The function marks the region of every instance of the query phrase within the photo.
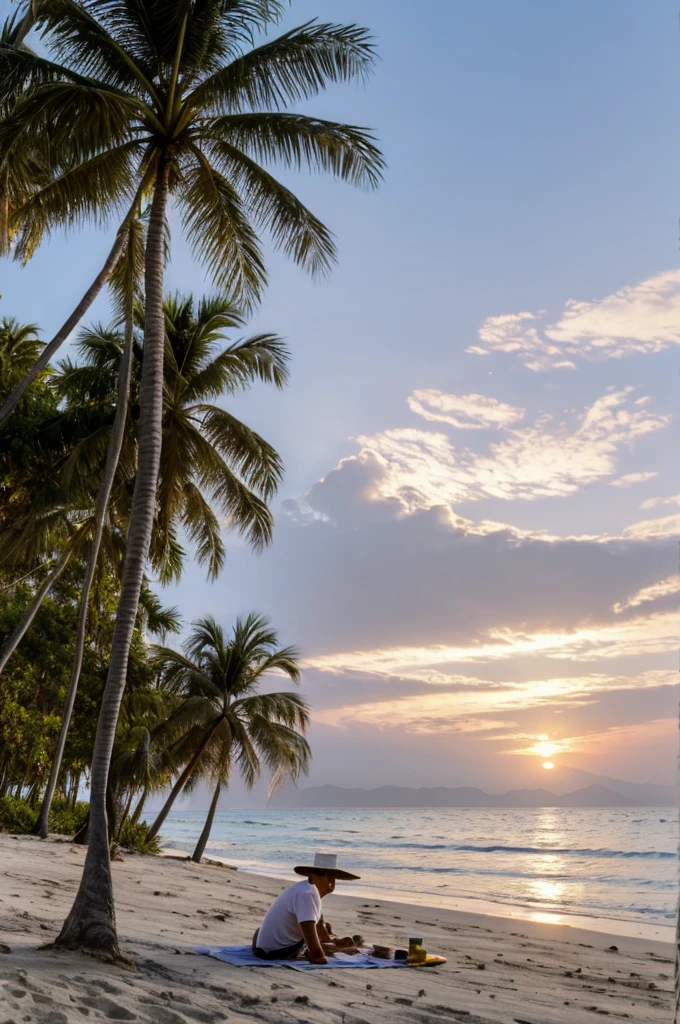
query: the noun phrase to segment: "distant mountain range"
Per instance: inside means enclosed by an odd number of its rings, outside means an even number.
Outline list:
[[[597,782],[569,793],[557,793],[542,789],[518,789],[499,794],[490,794],[477,787],[433,787],[413,788],[389,785],[373,789],[346,788],[329,785],[318,787],[308,787],[296,792],[287,791],[278,804],[303,808],[485,807],[560,807],[565,808],[667,806],[676,806],[676,787],[650,784],[629,783],[607,779],[607,785]]]

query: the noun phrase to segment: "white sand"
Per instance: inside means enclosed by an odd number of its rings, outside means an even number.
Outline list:
[[[516,921],[332,894],[323,905],[337,932],[357,933],[386,945],[405,946],[409,934],[423,935],[427,948],[450,958],[442,968],[371,971],[321,971],[304,974],[284,968],[235,968],[191,952],[198,945],[247,943],[273,896],[284,887],[279,881],[209,865],[196,866],[186,861],[128,855],[113,866],[119,936],[123,952],[137,962],[135,973],[84,956],[39,948],[56,936],[74,897],[85,851],[66,842],[0,835],[0,938],[12,951],[0,957],[0,1024],[70,1024],[83,1021],[134,1020],[150,1024],[174,1024],[263,1021],[296,1024],[430,1024],[443,1021],[464,1024],[576,1024],[604,1014],[641,1023],[671,1021],[673,949],[670,944],[582,931],[561,926]]]

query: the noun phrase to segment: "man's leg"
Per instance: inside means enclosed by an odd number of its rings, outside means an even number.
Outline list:
[[[304,945],[303,941],[294,944],[277,950],[266,951],[257,946],[258,930],[253,937],[252,950],[253,954],[259,958],[266,961],[285,960],[295,959]]]

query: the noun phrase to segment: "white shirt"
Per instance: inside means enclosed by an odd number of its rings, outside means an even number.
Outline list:
[[[299,923],[309,921],[318,922],[321,915],[321,897],[316,887],[307,878],[287,888],[274,902],[267,912],[259,930],[257,945],[266,952],[290,946],[304,939]]]

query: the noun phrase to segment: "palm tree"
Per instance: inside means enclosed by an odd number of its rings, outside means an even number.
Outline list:
[[[184,554],[177,538],[180,525],[196,544],[199,564],[207,563],[210,578],[215,578],[225,558],[220,522],[210,503],[216,504],[223,520],[242,532],[256,549],[271,540],[272,520],[267,503],[280,483],[282,468],[278,455],[266,441],[224,410],[206,399],[236,392],[257,378],[283,388],[287,380],[287,351],[276,335],[259,335],[217,352],[217,344],[227,330],[243,322],[228,300],[216,297],[199,301],[197,309],[192,297],[174,297],[165,300],[166,342],[162,456],[152,560],[164,583],[180,575]],[[87,360],[79,366],[64,360],[53,383],[58,394],[67,402],[66,415],[74,417],[84,408],[91,424],[90,444],[97,449],[108,424],[101,414],[118,375],[118,395],[95,512],[96,529],[91,543],[80,605],[76,653],[62,719],[60,735],[36,830],[43,839],[47,836],[50,806],[55,792],[79,679],[86,634],[87,610],[107,508],[123,443],[133,353],[132,306],[126,312],[126,335],[123,339],[114,328],[84,332],[79,345]],[[135,466],[135,432],[128,429],[124,463]],[[95,400],[99,421],[92,422],[89,415]],[[128,291],[128,304],[136,287],[133,273]],[[80,444],[78,465],[88,460]],[[74,473],[73,458],[69,460],[69,472]]]
[[[94,509],[94,529],[89,548],[79,607],[74,661],[65,700],[59,736],[35,831],[42,838],[47,838],[49,830],[49,815],[58,780],[82,668],[86,637],[90,595],[95,576],[101,544],[106,524],[109,502],[118,466],[128,414],[128,402],[133,360],[134,326],[134,305],[139,295],[140,275],[139,257],[141,224],[138,219],[129,228],[125,236],[127,253],[123,265],[123,274],[119,280],[125,336],[117,384],[114,419],[109,436],[105,460]]]
[[[293,647],[279,648],[277,634],[263,617],[251,614],[244,620],[238,618],[228,642],[214,617],[206,617],[198,621],[180,653],[166,647],[157,647],[155,659],[167,688],[182,696],[181,704],[167,722],[164,733],[182,768],[163,807],[148,833],[150,839],[157,835],[175,800],[186,786],[200,775],[206,775],[216,786],[205,828],[192,858],[199,862],[207,842],[221,788],[227,784],[234,765],[250,789],[259,777],[264,764],[276,781],[285,776],[295,779],[307,769],[310,751],[304,736],[309,720],[308,705],[299,695],[290,692],[258,693],[265,676],[272,672],[283,673],[295,682],[299,681],[298,653]]]
[[[125,564],[108,677],[101,706],[92,765],[90,841],[81,886],[57,943],[117,955],[106,819],[106,786],[141,583],[151,543],[161,451],[164,341],[163,290],[166,212],[171,198],[177,206],[189,241],[216,281],[246,304],[258,300],[267,277],[256,229],[268,229],[275,245],[313,273],[325,272],[335,256],[329,231],[262,164],[270,163],[328,171],[358,186],[376,187],[383,165],[372,136],[365,130],[291,112],[285,107],[318,94],[329,83],[367,77],[375,58],[368,33],[359,27],[309,23],[249,50],[255,35],[276,20],[285,6],[276,0],[225,0],[211,5],[191,0],[168,6],[149,0],[121,4],[119,0],[52,0],[37,13],[55,62],[0,44],[0,81],[14,98],[20,86],[24,93],[0,126],[0,150],[6,160],[23,161],[42,145],[47,133],[55,160],[53,181],[34,190],[16,212],[20,248],[53,227],[109,215],[142,188],[152,194],[145,262],[145,320],[138,469],[128,529]]]

